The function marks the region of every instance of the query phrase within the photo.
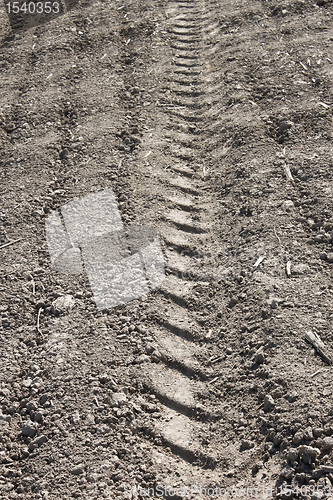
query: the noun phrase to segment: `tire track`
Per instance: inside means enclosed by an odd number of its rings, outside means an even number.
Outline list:
[[[212,219],[214,205],[207,194],[205,165],[211,160],[202,155],[207,137],[208,121],[216,111],[214,102],[218,103],[219,82],[215,82],[208,61],[216,43],[215,39],[218,32],[218,23],[214,22],[214,7],[208,1],[193,2],[177,2],[177,15],[168,20],[168,29],[172,57],[160,87],[159,103],[164,112],[163,127],[158,131],[163,157],[162,165],[155,164],[149,184],[150,199],[154,195],[154,201],[145,214],[145,222],[150,221],[158,225],[158,230],[162,238],[167,276],[162,285],[155,293],[157,305],[151,304],[150,312],[155,321],[151,326],[158,349],[157,362],[147,362],[133,368],[133,374],[143,382],[143,386],[163,404],[162,416],[159,421],[143,429],[154,441],[158,440],[166,448],[191,465],[190,471],[202,483],[212,482],[216,484],[219,477],[219,468],[224,461],[202,437],[207,435],[208,426],[218,419],[222,409],[212,408],[202,403],[202,395],[210,391],[210,382],[217,375],[213,368],[203,366],[202,358],[210,358],[206,347],[210,342],[210,334],[198,321],[195,313],[190,307],[196,285],[202,283],[206,284],[215,279],[213,270],[208,267],[203,269],[196,256],[204,253],[206,248],[212,246],[214,238]],[[148,164],[143,151],[140,160],[143,170]],[[142,150],[150,149],[148,138],[142,146]],[[186,484],[186,475],[182,475],[182,482]]]

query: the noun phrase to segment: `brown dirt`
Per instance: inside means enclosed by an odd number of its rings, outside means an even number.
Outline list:
[[[1,192],[0,259],[1,272],[0,489],[2,499],[101,499],[130,498],[129,489],[149,498],[218,498],[212,490],[187,493],[183,487],[226,488],[221,498],[265,498],[278,495],[283,500],[301,495],[306,500],[328,499],[333,484],[333,442],[332,369],[304,338],[309,329],[318,334],[332,357],[332,243],[333,239],[332,114],[332,3],[328,1],[162,0],[117,1],[79,4],[62,16],[32,27],[11,25],[4,9],[0,14],[1,91],[0,98]],[[155,227],[162,243],[166,274],[163,284],[145,296],[109,310],[97,310],[87,277],[62,274],[52,269],[45,234],[45,221],[49,213],[75,198],[110,188],[116,194],[123,223]],[[51,303],[65,294],[75,298],[75,307],[56,316]],[[23,436],[27,421],[35,436]],[[286,165],[293,179],[287,181]]]

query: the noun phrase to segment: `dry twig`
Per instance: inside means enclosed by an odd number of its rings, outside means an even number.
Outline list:
[[[291,263],[289,260],[286,264],[286,271],[287,277],[290,277],[291,275]]]
[[[289,166],[285,163],[284,164],[284,168],[287,179],[287,181],[294,182],[291,173]]]
[[[263,256],[260,256],[257,260],[254,265],[254,266],[256,269],[265,258],[265,255],[261,255]]]
[[[44,337],[42,331],[40,329],[40,315],[42,310],[41,306],[38,311],[37,320],[37,325],[36,325],[38,333],[40,334],[44,341]]]
[[[22,238],[20,238],[15,240],[14,240],[5,244],[1,245],[0,248],[1,249],[16,243],[22,240]]]
[[[35,295],[35,290],[36,290],[35,286],[35,282],[33,276],[31,275],[28,276],[31,278],[32,288],[32,294]]]
[[[325,361],[330,365],[332,364],[332,360],[330,355],[328,352],[327,348],[320,338],[318,334],[311,331],[308,331],[305,336],[305,339],[315,348],[318,353],[323,359]]]
[[[280,245],[281,245],[281,240],[279,236],[278,236],[274,225],[274,230],[275,236],[276,236],[278,240]]]

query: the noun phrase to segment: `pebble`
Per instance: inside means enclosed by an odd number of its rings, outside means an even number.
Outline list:
[[[127,398],[125,394],[121,392],[117,392],[119,393],[113,393],[110,397],[110,406],[113,407],[118,407],[126,403],[127,402]]]
[[[26,408],[29,413],[36,410],[38,406],[36,402],[35,401],[31,401],[26,404]]]
[[[40,410],[39,412],[36,412],[34,418],[35,422],[39,423],[42,422],[43,418],[43,414]]]
[[[281,472],[281,476],[287,480],[291,479],[293,477],[295,470],[289,465],[287,465]]]
[[[301,275],[306,273],[309,271],[309,267],[307,264],[301,263],[295,265],[292,270],[292,274],[297,275]],[[333,257],[333,254],[332,255]],[[332,261],[333,263],[333,260]]]
[[[325,261],[326,259],[327,261],[327,253],[325,252],[321,252],[320,255],[320,259]]]
[[[40,397],[39,402],[42,406],[43,405],[47,402],[49,398],[47,394],[42,394]]]
[[[144,364],[142,363],[150,362],[150,357],[145,354],[143,354],[139,356],[134,360],[135,365],[136,364]]]
[[[292,200],[285,200],[284,204],[285,204],[286,209],[289,209],[294,208],[294,204]]]
[[[38,425],[38,423],[30,421],[24,421],[22,425],[22,432],[23,436],[30,437],[34,437],[37,431]]]
[[[227,307],[231,309],[232,308],[238,303],[238,301],[237,297],[231,297],[227,306]]]
[[[283,439],[283,435],[279,433],[278,433],[274,436],[273,441],[274,445],[276,446],[280,446],[281,442],[282,444]]]
[[[60,152],[59,157],[62,160],[68,157],[68,150],[65,148]]]
[[[306,428],[304,432],[303,437],[306,440],[312,440],[313,438],[313,432],[311,427],[307,427],[309,428]]]
[[[20,407],[20,404],[17,402],[13,402],[10,408],[7,409],[9,410],[7,410],[9,414],[13,414],[18,412]]]
[[[72,414],[71,418],[71,422],[75,425],[79,424],[80,420],[80,415],[78,411],[76,411]]]
[[[257,474],[259,470],[263,467],[263,463],[261,462],[257,462],[259,463],[255,463],[252,468],[252,474]]]
[[[254,443],[252,441],[248,440],[243,440],[241,444],[241,450],[248,450],[254,447]]]
[[[273,397],[270,395],[266,395],[264,399],[264,405],[263,407],[265,411],[270,411],[274,408],[275,404]]]
[[[75,304],[75,300],[73,296],[71,295],[65,295],[57,298],[52,304],[52,312],[54,315],[58,315],[66,313],[68,311],[73,308]]]
[[[319,437],[323,434],[323,430],[320,428],[314,428],[313,430],[313,434],[315,437]]]
[[[48,440],[46,436],[45,435],[41,435],[29,443],[29,447],[28,445],[29,450],[33,450],[41,446]]]
[[[331,252],[327,254],[327,259],[326,257],[327,262],[332,263],[333,263],[333,252]]]
[[[292,403],[296,401],[298,397],[298,393],[295,391],[294,391],[289,395],[288,399],[289,403]]]
[[[275,388],[275,389],[271,391],[271,394],[274,399],[278,399],[282,397],[283,393],[281,387],[279,387]]]
[[[104,385],[105,384],[109,383],[111,380],[111,379],[110,375],[103,373],[105,374],[100,375],[99,378],[100,383]]]
[[[264,363],[264,358],[263,349],[262,347],[258,349],[254,356],[254,362],[258,364],[260,364]]]
[[[84,466],[82,465],[78,465],[76,466],[72,469],[70,470],[71,474],[76,475],[80,475],[84,473]]]
[[[91,425],[95,424],[95,418],[92,414],[88,413],[86,417],[85,422],[86,425]]]

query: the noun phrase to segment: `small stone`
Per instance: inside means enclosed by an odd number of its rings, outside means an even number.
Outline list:
[[[243,440],[241,444],[241,450],[248,450],[254,447],[254,443],[252,441],[248,440]]]
[[[231,297],[227,306],[227,307],[231,309],[232,308],[238,303],[238,299],[236,297],[232,297],[232,299]]]
[[[75,425],[79,424],[80,420],[80,415],[78,411],[76,411],[72,414],[71,418],[71,422]]]
[[[40,396],[39,403],[40,405],[44,405],[48,400],[49,399],[47,394],[44,394]]]
[[[113,393],[110,398],[110,406],[113,407],[117,407],[121,406],[127,402],[127,398],[125,394],[121,392],[117,392],[119,393]]]
[[[281,471],[281,475],[284,479],[288,480],[292,478],[294,474],[295,470],[289,465],[288,465]]]
[[[307,264],[301,263],[299,264],[298,264],[293,267],[292,274],[297,275],[301,275],[306,273],[309,271],[309,267]],[[332,256],[333,258],[333,253]],[[333,260],[332,261],[333,263]]]
[[[7,125],[7,132],[10,133],[14,131],[17,127],[16,127],[15,123],[11,122]]]
[[[299,456],[298,457],[298,452],[296,448],[290,448],[288,452],[287,458],[288,462],[293,462],[298,460]]]
[[[56,299],[52,304],[52,312],[53,314],[59,316],[57,315],[63,314],[67,312],[74,307],[75,303],[75,300],[73,296],[68,294],[68,295],[61,296]]]
[[[22,385],[27,388],[29,388],[30,387],[32,383],[32,379],[30,378],[26,378],[28,379],[24,379],[22,382]]]
[[[263,349],[262,347],[258,349],[254,356],[254,362],[258,364],[260,364],[264,363],[264,358]]]
[[[226,353],[227,355],[231,355],[233,351],[231,351],[233,350],[229,347],[226,348]]]
[[[134,363],[137,364],[142,364],[148,362],[150,362],[150,357],[145,354],[143,354],[141,355],[136,358],[135,357]]]
[[[276,309],[278,306],[278,300],[275,299],[277,298],[271,297],[267,300],[267,302],[268,306],[272,309]]]
[[[286,208],[289,209],[294,208],[294,204],[292,200],[285,200],[285,202],[284,203]]]
[[[283,393],[281,387],[279,387],[275,388],[275,389],[271,391],[271,394],[274,399],[278,399],[282,397]]]
[[[325,252],[321,252],[320,254],[320,258],[321,260],[326,261],[327,259],[327,253]]]
[[[252,473],[253,475],[257,474],[259,470],[263,467],[263,463],[261,462],[257,462],[259,463],[255,463],[252,468]]]
[[[315,437],[319,437],[322,436],[323,432],[324,431],[320,428],[314,428],[313,430],[313,434]]]
[[[43,444],[48,440],[46,436],[44,435],[42,435],[30,442],[28,447],[30,451],[40,447]]]
[[[82,465],[78,465],[72,469],[70,470],[71,474],[76,475],[80,475],[84,473],[84,466]]]
[[[88,413],[86,417],[85,422],[86,425],[91,425],[95,424],[95,418],[92,414]]]
[[[288,120],[284,120],[286,121],[281,121],[279,125],[279,133],[280,135],[284,133],[294,125],[294,123]]]
[[[38,423],[42,422],[43,418],[43,413],[40,411],[39,411],[35,413],[34,418],[35,422],[39,422]]]
[[[282,442],[283,438],[282,434],[278,433],[274,436],[273,441],[274,445],[279,447]]]
[[[26,408],[29,413],[36,410],[38,406],[36,402],[34,401],[30,401],[26,404]]]
[[[145,348],[146,353],[148,354],[152,354],[156,348],[153,344],[147,344]]]
[[[298,393],[295,391],[294,391],[289,395],[288,399],[289,403],[292,403],[296,401],[298,397]]]
[[[103,374],[99,376],[99,379],[100,383],[104,385],[105,384],[109,383],[111,381],[111,377],[107,374]]]
[[[62,160],[68,157],[68,150],[65,148],[60,152],[59,157]]]
[[[333,252],[331,252],[327,254],[327,262],[332,263],[333,263]]]
[[[312,440],[313,438],[313,432],[311,427],[307,427],[309,428],[306,428],[304,432],[303,437],[306,440]]]
[[[25,421],[22,425],[22,432],[23,436],[30,437],[34,437],[37,431],[38,425],[36,422],[29,421]]]
[[[266,395],[264,399],[264,405],[263,407],[265,411],[270,411],[274,408],[275,404],[273,397],[270,395]]]
[[[280,445],[280,449],[283,450],[287,449],[288,448],[290,444],[287,438],[285,438],[281,441]]]

